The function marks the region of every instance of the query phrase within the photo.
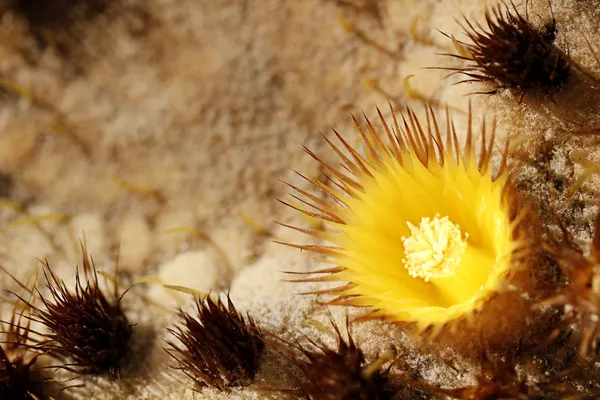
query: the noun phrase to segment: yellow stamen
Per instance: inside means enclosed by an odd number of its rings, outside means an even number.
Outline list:
[[[468,233],[463,236],[459,226],[450,221],[447,215],[441,219],[438,213],[435,218],[423,217],[418,227],[407,221],[407,224],[411,232],[411,237],[401,237],[404,245],[405,258],[402,260],[410,275],[414,278],[421,278],[427,283],[433,278],[443,278],[452,276],[460,262],[467,246]]]

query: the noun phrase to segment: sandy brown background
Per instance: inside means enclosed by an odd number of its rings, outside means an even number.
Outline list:
[[[314,177],[320,175],[316,165],[302,150],[301,143],[317,151],[325,148],[319,132],[330,133],[330,125],[352,137],[350,113],[364,111],[374,118],[375,106],[420,107],[424,99],[451,106],[460,119],[471,99],[477,120],[485,113],[497,117],[500,134],[528,144],[515,155],[526,160],[520,184],[535,201],[541,200],[542,215],[548,216],[546,164],[550,163],[559,192],[558,205],[571,229],[584,244],[596,213],[594,179],[582,186],[582,192],[567,199],[565,192],[598,154],[595,137],[572,137],[571,132],[600,122],[598,84],[580,72],[554,100],[528,96],[519,104],[518,95],[506,92],[493,96],[466,96],[475,86],[452,86],[456,78],[444,79],[445,72],[422,69],[429,66],[459,65],[437,53],[453,52],[452,43],[433,28],[458,36],[462,30],[454,19],[482,18],[487,2],[460,0],[421,1],[415,0],[123,0],[114,2],[106,13],[75,23],[62,48],[39,45],[24,18],[8,10],[0,22],[0,79],[6,89],[0,100],[0,195],[23,205],[37,223],[7,206],[0,209],[1,224],[0,261],[20,279],[28,279],[38,266],[36,258],[48,258],[58,273],[68,282],[79,259],[78,241],[84,231],[91,252],[102,270],[112,270],[115,249],[120,246],[122,279],[127,283],[143,275],[157,275],[170,284],[185,284],[204,291],[229,288],[240,309],[251,312],[259,323],[277,333],[289,328],[327,337],[308,322],[321,318],[312,297],[293,297],[296,288],[280,282],[279,270],[304,269],[313,264],[308,255],[272,243],[273,239],[306,240],[276,226],[273,220],[306,222],[274,199],[284,197],[288,189],[280,180],[302,184],[292,169]],[[123,370],[123,386],[126,399],[192,398],[191,382],[170,369],[160,346],[175,315],[153,304],[176,305],[173,295],[156,286],[145,286],[127,299],[132,321],[137,321],[134,355]],[[600,51],[598,1],[566,0],[552,3],[558,26],[558,46],[569,49],[572,64],[598,78],[600,70],[584,38]],[[273,383],[294,385],[282,360],[273,354],[269,355],[254,387],[223,395],[208,389],[196,398],[219,399],[285,397],[252,390]],[[416,351],[392,329],[389,333],[406,346],[409,361],[428,381],[442,385],[473,381],[468,369],[457,377]],[[68,394],[80,398],[118,399],[118,385],[102,379],[85,379],[87,385]],[[366,349],[375,354],[386,346],[385,335],[371,333],[385,329],[375,323],[357,329]],[[531,19],[538,25],[551,16],[546,2],[536,1]],[[211,237],[212,244],[189,233],[192,227]],[[337,12],[356,30],[354,34],[340,25]],[[404,79],[412,73],[411,90],[407,93]],[[11,285],[3,276],[0,284]]]

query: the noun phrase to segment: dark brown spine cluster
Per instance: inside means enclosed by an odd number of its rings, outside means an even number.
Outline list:
[[[572,338],[578,342],[580,358],[584,359],[589,355],[597,355],[600,338],[600,213],[596,219],[594,236],[591,243],[589,256],[584,255],[583,249],[576,245],[572,237],[562,225],[564,239],[562,244],[548,248],[549,253],[557,263],[567,280],[566,284],[557,290],[555,294],[540,304],[564,307],[564,322],[569,328],[563,326],[556,329],[572,330]]]
[[[167,340],[168,347],[166,351],[177,363],[174,368],[182,371],[200,387],[210,386],[224,392],[232,387],[243,386],[252,383],[260,364],[260,358],[264,349],[263,335],[250,316],[243,317],[236,309],[230,297],[227,295],[227,304],[207,296],[203,298],[196,298],[195,305],[195,315],[191,315],[183,310],[179,310],[179,315],[182,321],[181,325],[168,330],[181,342],[181,346]]]
[[[504,351],[491,355],[488,350],[482,350],[480,360],[480,369],[476,377],[476,384],[452,389],[436,388],[432,389],[433,392],[440,393],[455,399],[468,400],[525,399],[531,400],[554,399],[577,399],[592,398],[574,386],[568,383],[566,377],[569,371],[563,371],[559,373],[549,374],[544,370],[541,378],[533,380],[529,379],[527,373],[519,370],[518,366],[524,367],[530,357],[518,346],[510,351]],[[536,352],[541,349],[537,347]]]
[[[32,311],[32,320],[42,324],[48,329],[42,334],[34,348],[66,363],[64,368],[84,373],[108,373],[117,376],[120,364],[127,352],[132,331],[132,327],[123,311],[117,285],[112,298],[107,297],[100,288],[96,269],[92,259],[83,246],[83,267],[85,283],[83,283],[78,270],[76,274],[75,291],[70,291],[62,280],[54,274],[47,262],[43,266],[50,298],[44,298],[38,290],[37,293],[43,305],[42,309],[27,302]]]
[[[492,94],[503,88],[517,89],[523,97],[526,91],[537,88],[549,93],[562,87],[569,77],[570,65],[568,59],[554,44],[557,32],[555,19],[540,29],[536,29],[519,13],[512,2],[510,6],[504,3],[486,12],[485,23],[486,29],[479,25],[475,26],[465,18],[465,33],[472,43],[457,42],[462,47],[461,55],[449,55],[470,62],[470,66],[449,69],[468,77],[462,82],[494,82],[497,86],[490,91],[477,93]]]
[[[21,326],[22,320],[28,318],[22,314],[18,314],[14,311],[10,321],[0,323],[0,328],[5,337],[0,343],[0,400],[41,400],[47,398],[45,394],[49,380],[45,379],[38,366],[36,365],[40,354],[33,349],[29,340],[29,323]]]
[[[525,378],[518,376],[516,369],[514,357],[506,354],[504,359],[499,357],[492,361],[489,357],[486,351],[483,351],[481,359],[481,369],[476,378],[477,382],[473,385],[452,389],[436,389],[435,391],[456,399],[488,400],[497,399],[527,399],[540,398],[541,392],[535,385],[530,385]]]
[[[365,355],[352,337],[347,319],[346,325],[348,340],[344,339],[339,328],[332,320],[333,327],[338,345],[334,350],[310,340],[311,349],[297,343],[296,347],[301,353],[301,358],[291,358],[304,376],[297,392],[310,400],[375,400],[392,399],[394,392],[388,389],[388,376],[389,368],[384,368],[378,363],[368,364]]]

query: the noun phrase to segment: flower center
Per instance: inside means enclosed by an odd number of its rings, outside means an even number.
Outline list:
[[[460,227],[449,220],[448,216],[441,218],[438,213],[434,218],[423,217],[418,227],[407,221],[411,233],[410,237],[402,237],[405,256],[402,261],[410,276],[421,278],[427,283],[433,278],[445,278],[453,275],[467,246],[468,233],[464,233],[464,240]]]

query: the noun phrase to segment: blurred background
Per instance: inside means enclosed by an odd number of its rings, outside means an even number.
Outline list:
[[[228,250],[229,263],[237,270],[262,253],[266,236],[277,229],[273,223],[289,211],[274,200],[287,192],[280,179],[296,182],[292,169],[317,177],[316,163],[302,152],[301,143],[317,151],[323,145],[319,132],[330,133],[330,125],[347,132],[351,124],[350,112],[374,113],[376,103],[386,110],[388,99],[397,106],[430,98],[442,103],[446,82],[431,77],[443,77],[443,71],[424,71],[420,67],[447,62],[433,53],[452,51],[451,43],[430,26],[446,31],[456,24],[435,10],[456,6],[453,2],[358,0],[331,1],[235,0],[92,0],[3,0],[0,4],[0,84],[2,88],[0,114],[0,195],[18,203],[5,206],[6,223],[13,225],[3,244],[8,255],[3,262],[21,266],[32,264],[32,257],[64,259],[56,251],[68,244],[60,237],[65,227],[76,238],[85,230],[93,254],[103,255],[120,244],[123,271],[151,273],[159,263],[177,253],[186,234],[166,231],[185,227],[199,229]],[[46,227],[52,237],[30,239],[31,223],[22,224],[25,214]],[[19,214],[9,207],[23,207]]]
[[[69,282],[80,259],[79,242],[84,236],[91,254],[104,271],[113,269],[116,250],[120,252],[120,280],[129,283],[142,276],[155,275],[168,284],[189,286],[202,291],[229,289],[243,311],[251,310],[259,322],[283,329],[287,325],[301,326],[313,306],[280,299],[294,291],[280,285],[279,270],[306,268],[311,262],[307,254],[272,243],[276,240],[306,241],[273,221],[314,224],[276,201],[289,191],[281,180],[303,187],[307,185],[294,169],[311,178],[325,179],[316,162],[303,152],[302,144],[326,158],[331,156],[320,134],[331,135],[331,126],[352,139],[355,135],[350,114],[376,116],[376,105],[389,116],[389,103],[398,109],[408,105],[421,109],[425,101],[464,117],[471,99],[478,113],[496,112],[499,135],[547,133],[559,125],[575,100],[586,101],[576,90],[552,101],[517,103],[509,92],[492,97],[464,95],[474,90],[468,85],[453,86],[458,77],[445,78],[447,71],[423,68],[458,65],[456,60],[439,54],[456,52],[450,40],[439,32],[460,36],[460,17],[481,19],[491,1],[475,0],[0,0],[0,263],[22,280],[28,280],[38,266],[38,259],[48,259],[56,273]],[[124,384],[129,398],[166,398],[168,392],[181,399],[182,383],[164,377],[160,366],[169,363],[162,351],[161,332],[174,318],[134,301],[128,306],[141,322],[136,331],[151,344],[142,346],[149,356],[145,371]],[[569,48],[571,60],[599,72],[581,32],[598,44],[597,2],[566,0],[553,3],[562,48]],[[571,179],[574,167],[565,159],[571,148],[555,151],[558,178]],[[148,286],[149,300],[175,306],[172,295]],[[546,1],[535,3],[536,23],[551,18]],[[587,102],[576,117],[598,116],[597,103]],[[587,225],[594,210],[581,205],[577,219]],[[541,163],[532,167],[529,188],[547,166]],[[0,274],[0,288],[13,285],[6,276]],[[114,398],[114,385],[102,398]],[[292,309],[300,315],[290,319]]]

